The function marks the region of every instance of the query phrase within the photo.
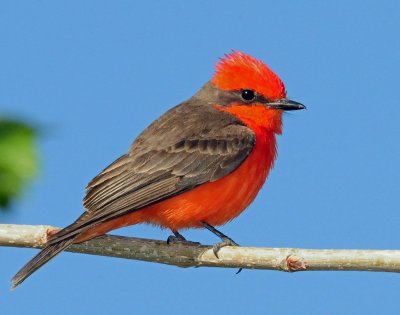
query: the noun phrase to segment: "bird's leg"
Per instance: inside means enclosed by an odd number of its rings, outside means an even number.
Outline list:
[[[168,245],[169,244],[174,243],[181,243],[194,244],[198,245],[201,243],[197,242],[194,242],[186,240],[177,230],[171,229],[174,235],[170,235],[167,240]]]
[[[222,242],[218,243],[213,246],[213,251],[216,257],[219,258],[218,256],[218,252],[222,247],[229,246],[239,246],[239,244],[238,244],[230,238],[215,228],[204,221],[201,221],[201,224],[207,229],[217,236],[221,238]]]

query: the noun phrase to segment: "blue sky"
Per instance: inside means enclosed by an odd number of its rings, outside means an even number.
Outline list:
[[[143,128],[169,108],[193,95],[212,75],[215,62],[232,49],[242,50],[264,60],[285,82],[290,98],[308,105],[308,110],[285,115],[283,135],[279,139],[279,157],[267,183],[248,210],[221,230],[243,245],[273,247],[399,249],[399,213],[400,103],[398,92],[400,65],[400,4],[395,1],[210,1],[195,2],[181,1],[1,1],[0,9],[0,114],[24,118],[40,126],[41,174],[10,214],[0,214],[0,221],[5,223],[67,225],[82,212],[81,202],[87,182],[102,169],[125,151]],[[15,291],[9,292],[9,279],[37,251],[28,249],[0,248],[1,265],[0,282],[0,312],[6,314],[106,314],[112,313],[159,314],[372,314],[393,313],[397,305],[400,282],[397,274],[344,272],[310,272],[291,274],[269,271],[245,271],[235,276],[235,270],[206,268],[188,269],[127,260],[63,253],[34,275]],[[169,233],[153,227],[134,226],[115,233],[166,240]],[[218,241],[209,231],[184,231],[188,238],[210,244]]]

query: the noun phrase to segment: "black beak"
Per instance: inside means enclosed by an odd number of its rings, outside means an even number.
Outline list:
[[[303,104],[287,99],[282,99],[269,103],[265,104],[270,108],[275,109],[279,109],[287,111],[293,110],[297,110],[306,109],[306,108]]]

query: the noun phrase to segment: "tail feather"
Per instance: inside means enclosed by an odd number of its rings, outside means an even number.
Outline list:
[[[51,244],[47,245],[34,257],[12,278],[12,289],[16,288],[20,284],[33,273],[54,257],[69,246],[74,242],[75,238],[70,238]]]

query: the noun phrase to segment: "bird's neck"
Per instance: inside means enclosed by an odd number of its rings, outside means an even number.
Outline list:
[[[256,133],[257,136],[262,136],[267,133],[280,134],[282,133],[282,110],[270,109],[267,108],[263,105],[245,105],[239,104],[237,105],[233,104],[233,105],[226,107],[215,105],[216,109],[226,112],[228,112],[233,115],[239,119]]]
[[[256,144],[252,153],[255,157],[255,160],[259,161],[263,167],[260,172],[260,176],[265,179],[273,165],[277,155],[277,145],[275,135],[277,134],[281,134],[282,130],[282,111],[278,110],[269,109],[262,105],[255,105],[251,106],[247,105],[232,105],[228,107],[216,106],[217,109],[232,114],[239,119],[251,129],[252,129],[256,136]]]

